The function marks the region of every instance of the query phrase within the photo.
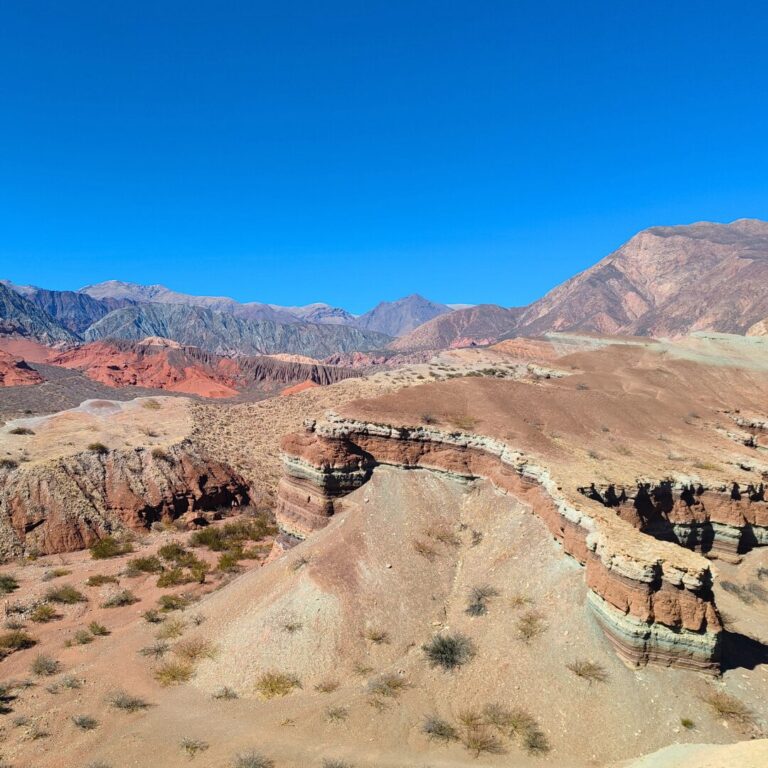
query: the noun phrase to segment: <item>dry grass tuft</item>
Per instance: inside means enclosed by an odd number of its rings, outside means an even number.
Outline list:
[[[727,720],[746,726],[754,723],[754,713],[742,702],[738,699],[728,694],[718,691],[711,691],[703,697],[703,701],[708,704],[715,714]]]
[[[302,688],[301,683],[297,676],[291,674],[273,671],[269,671],[262,674],[258,679],[256,683],[256,689],[264,698],[269,699],[287,695],[297,688]]]
[[[579,677],[588,681],[590,685],[594,682],[607,682],[609,676],[605,668],[599,664],[585,660],[577,660],[570,663],[566,664],[567,668]]]
[[[167,661],[156,669],[153,677],[164,687],[181,684],[189,681],[194,676],[194,666],[190,663],[186,661]]]

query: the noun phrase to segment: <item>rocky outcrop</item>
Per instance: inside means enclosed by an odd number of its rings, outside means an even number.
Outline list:
[[[616,511],[621,518],[643,532],[661,540],[673,542],[683,547],[729,559],[733,559],[755,547],[768,545],[768,510],[763,485],[749,485],[743,489],[737,482],[727,486],[707,487],[700,483],[680,482],[665,480],[656,483],[644,482],[632,488],[593,484],[579,490],[585,495]]]
[[[248,490],[244,481],[227,466],[200,454],[187,442],[164,448],[100,452],[92,450],[29,466],[6,463],[0,466],[0,559],[27,554],[48,554],[78,550],[87,547],[105,535],[126,530],[144,531],[155,521],[171,521],[186,513],[241,505],[248,502]]]
[[[20,386],[24,386],[42,383],[43,379],[38,372],[29,366],[26,362],[0,350],[0,387]]]
[[[391,336],[397,337],[408,333],[424,323],[436,317],[452,313],[450,307],[430,301],[416,294],[391,302],[381,302],[369,311],[355,319],[353,323],[356,327],[370,331],[376,331]]]
[[[279,389],[285,386],[309,381],[319,385],[328,385],[360,374],[349,369],[319,364],[285,361],[266,356],[228,358],[193,347],[184,347],[175,342],[150,338],[138,342],[119,340],[95,342],[63,352],[49,360],[52,365],[82,371],[91,379],[112,387],[134,386],[216,398],[232,397],[243,391],[258,389]]]
[[[0,283],[0,335],[16,335],[34,339],[45,344],[71,343],[77,341],[77,335],[69,331],[31,301],[3,283]]]
[[[530,458],[499,440],[460,431],[445,432],[429,427],[395,427],[330,416],[324,422],[308,424],[306,432],[286,436],[283,441],[284,471],[278,490],[277,520],[282,534],[280,544],[283,548],[323,527],[339,508],[339,499],[365,482],[378,464],[431,469],[462,478],[484,478],[529,504],[568,553],[584,566],[591,610],[622,658],[632,664],[655,663],[711,672],[718,671],[722,626],[713,600],[710,565],[700,556],[669,543],[656,541],[640,532],[607,507],[585,499],[583,504],[570,500],[546,468],[535,465]]]

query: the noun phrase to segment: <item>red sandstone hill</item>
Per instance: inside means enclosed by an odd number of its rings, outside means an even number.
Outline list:
[[[31,368],[24,360],[17,358],[10,354],[0,350],[0,387],[19,386],[32,385],[42,383],[43,379],[38,372]]]
[[[234,397],[241,392],[256,389],[275,391],[307,381],[323,385],[356,375],[353,371],[338,367],[282,361],[268,357],[228,358],[159,338],[153,338],[138,342],[112,340],[95,342],[60,353],[48,361],[51,365],[80,370],[93,380],[114,387],[136,386],[214,398]]]

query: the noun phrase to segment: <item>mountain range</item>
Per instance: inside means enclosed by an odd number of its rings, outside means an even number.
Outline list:
[[[515,336],[536,336],[551,331],[574,331],[621,335],[673,336],[701,330],[742,333],[768,317],[768,222],[742,218],[729,224],[702,222],[690,225],[654,227],[640,232],[615,251],[524,308],[493,305],[443,305],[414,294],[392,302],[383,302],[357,318],[344,309],[321,303],[294,307],[180,293],[160,285],[143,285],[111,280],[72,291],[54,291],[0,281],[0,334],[30,337],[49,345],[74,344],[108,338],[139,340],[148,336],[163,337],[223,355],[289,353],[321,358],[334,354],[386,348],[401,351],[480,345]]]

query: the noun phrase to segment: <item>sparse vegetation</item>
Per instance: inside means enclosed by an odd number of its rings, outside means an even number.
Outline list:
[[[55,659],[44,654],[39,654],[32,663],[31,667],[31,671],[34,675],[41,676],[51,676],[58,673],[60,671],[61,667],[60,663]]]
[[[21,630],[13,630],[0,634],[0,659],[16,651],[26,649],[33,647],[37,641],[29,634]]]
[[[433,740],[445,742],[449,742],[458,740],[459,736],[458,730],[446,720],[435,715],[427,715],[422,725],[422,732]]]
[[[588,681],[590,685],[594,682],[606,682],[608,679],[608,674],[604,667],[597,663],[585,660],[577,660],[566,664],[566,667],[577,676]]]
[[[133,545],[127,541],[119,541],[111,536],[105,536],[89,548],[93,559],[108,559],[124,555],[133,552]]]
[[[88,450],[98,455],[105,455],[109,452],[109,448],[101,442],[91,442],[87,447]]]
[[[274,768],[274,761],[255,751],[247,751],[236,755],[232,763],[232,768]]]
[[[177,618],[175,619],[170,619],[162,624],[159,629],[156,636],[159,640],[174,639],[180,637],[186,628],[186,623],[183,619]]]
[[[62,585],[48,589],[45,595],[45,599],[51,602],[62,604],[74,604],[87,601],[87,597],[72,585]]]
[[[280,696],[284,696],[290,693],[296,688],[301,688],[301,682],[295,675],[273,671],[263,672],[258,679],[256,683],[256,689],[264,698],[269,699]]]
[[[380,628],[367,628],[363,634],[364,638],[376,645],[386,644],[390,642],[390,637],[387,631]]]
[[[342,706],[333,706],[326,709],[326,719],[330,722],[341,722],[347,719],[349,712],[347,708]]]
[[[8,433],[12,435],[19,436],[30,436],[35,434],[33,430],[29,428],[23,427],[17,427],[10,429]]]
[[[742,726],[751,725],[754,721],[754,714],[745,704],[738,699],[724,692],[718,691],[712,691],[703,697],[703,701],[708,704],[715,714],[725,719],[736,723]]]
[[[206,658],[213,659],[217,653],[214,645],[208,641],[200,638],[196,638],[178,642],[173,649],[174,654],[184,661],[194,664]]]
[[[469,602],[465,611],[468,615],[476,617],[487,614],[487,604],[489,599],[499,595],[498,590],[489,585],[482,585],[471,588]]]
[[[682,717],[680,721],[681,726],[687,730],[694,730],[696,727],[696,722],[691,719],[686,717]]]
[[[91,643],[93,640],[93,636],[88,630],[82,629],[78,629],[75,633],[73,637],[72,644],[83,645]]]
[[[170,649],[170,647],[168,643],[162,640],[158,640],[148,646],[144,647],[139,650],[139,654],[143,656],[158,659],[162,658]]]
[[[105,600],[102,604],[102,608],[116,608],[131,605],[139,601],[139,599],[129,590],[125,589],[114,593]]]
[[[533,639],[543,633],[546,629],[546,625],[541,614],[535,611],[527,611],[516,623],[516,630],[518,637],[526,643],[530,643]]]
[[[166,618],[156,609],[149,609],[142,614],[142,618],[148,623],[153,624],[158,624],[163,622]]]
[[[88,628],[92,635],[97,637],[108,636],[110,633],[106,626],[95,621],[89,622]]]
[[[71,570],[64,568],[57,568],[48,570],[44,573],[42,577],[42,581],[49,581],[71,574]]]
[[[13,576],[6,574],[0,574],[0,595],[8,594],[18,589],[19,585],[18,581]]]
[[[292,571],[297,572],[310,563],[310,558],[307,556],[301,555],[294,560],[289,566]]]
[[[98,574],[88,578],[86,582],[86,586],[93,587],[99,587],[108,584],[115,584],[119,583],[119,579],[115,576]]]
[[[367,687],[368,694],[375,699],[386,698],[396,698],[405,689],[409,686],[408,680],[398,674],[388,673],[379,676],[369,681]]]
[[[128,562],[125,573],[129,577],[135,577],[144,574],[162,573],[164,567],[159,558],[155,556],[145,556],[130,559]]]
[[[49,603],[40,603],[32,609],[29,615],[30,620],[36,623],[46,623],[58,617],[55,607]]]
[[[318,683],[314,686],[314,690],[320,693],[331,693],[337,690],[340,684],[337,680],[326,680]]]
[[[72,717],[73,724],[79,729],[88,731],[93,730],[99,725],[98,721],[94,718],[88,715],[76,715]]]
[[[474,657],[476,650],[472,641],[467,637],[459,633],[434,636],[429,642],[422,647],[431,665],[440,667],[445,670],[452,671],[467,663]]]
[[[413,549],[420,555],[429,561],[433,561],[437,555],[437,550],[431,543],[422,539],[414,539],[412,542]]]
[[[117,709],[133,713],[148,708],[149,704],[144,700],[138,697],[131,695],[121,689],[112,693],[107,700],[110,705]]]
[[[227,686],[221,686],[212,693],[212,698],[215,700],[233,700],[239,698],[237,692],[233,689]]]
[[[184,611],[189,605],[189,601],[183,597],[176,595],[163,595],[158,599],[158,603],[162,612]]]
[[[324,759],[323,761],[322,768],[354,768],[353,764],[342,760],[334,759]]]
[[[200,753],[207,750],[209,748],[209,744],[203,740],[190,738],[183,738],[180,742],[180,749],[191,759],[195,758]]]

